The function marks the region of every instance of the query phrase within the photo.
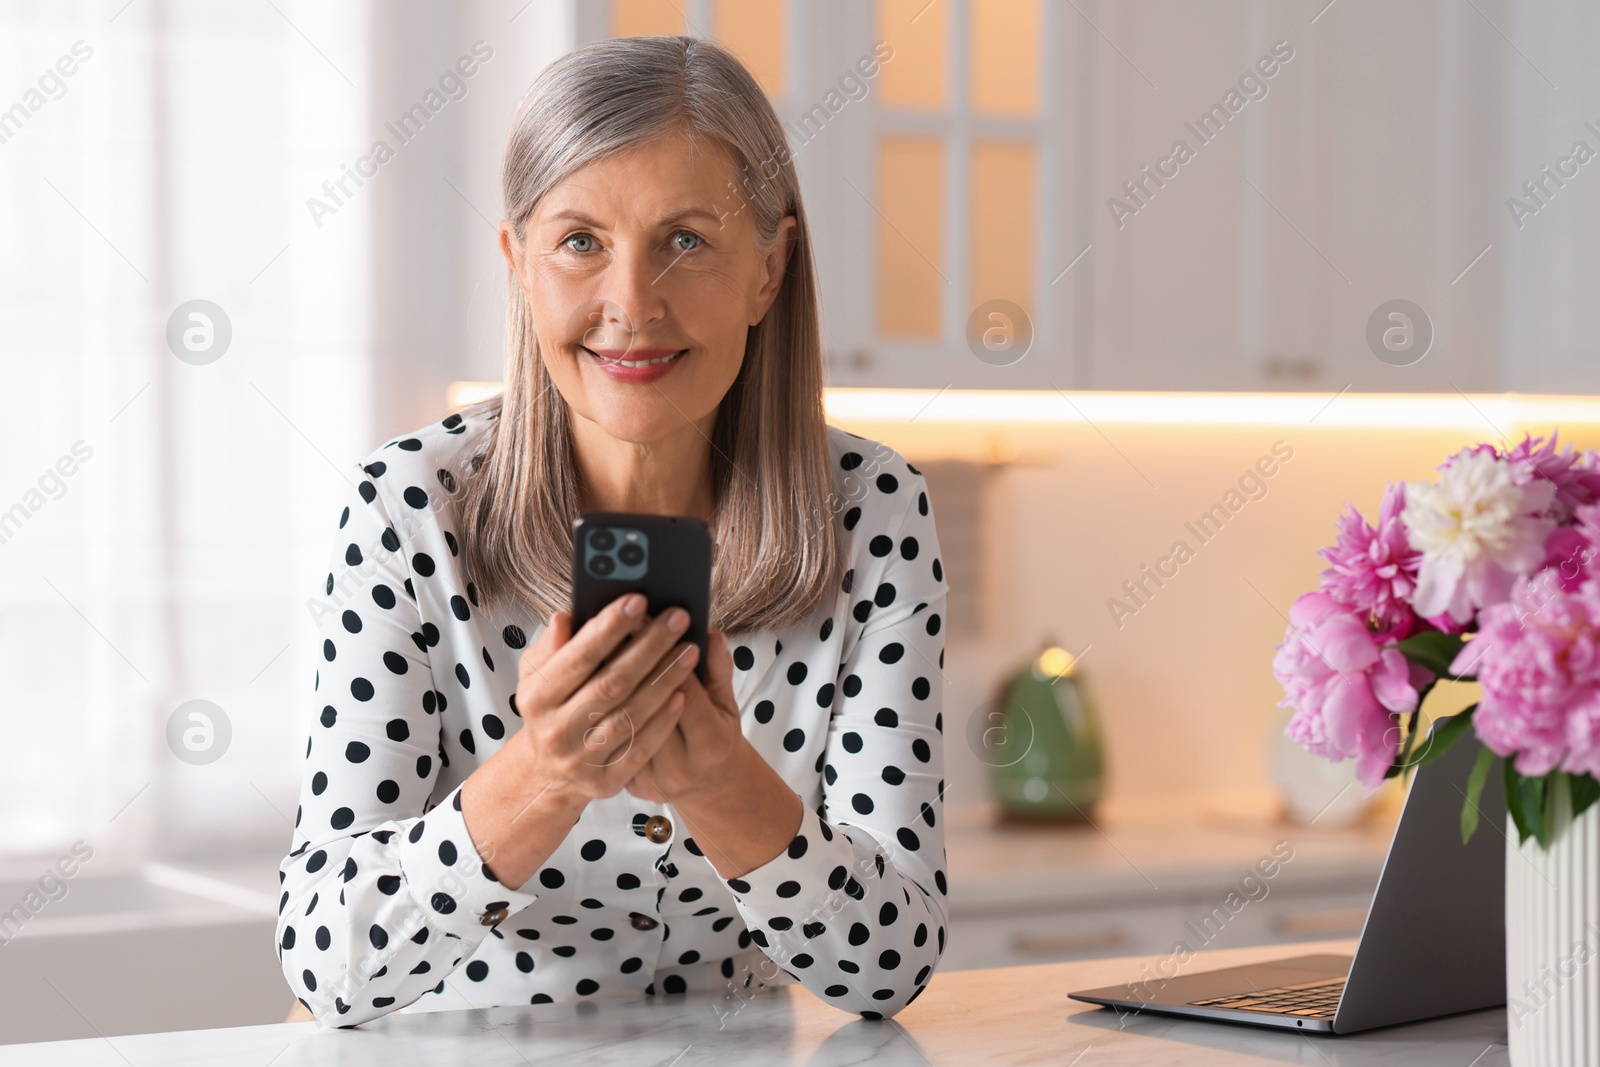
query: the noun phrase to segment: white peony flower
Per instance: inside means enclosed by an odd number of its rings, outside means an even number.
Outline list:
[[[1458,454],[1442,471],[1438,483],[1409,482],[1403,517],[1411,544],[1423,554],[1413,604],[1418,616],[1433,617],[1446,613],[1459,624],[1468,622],[1477,608],[1507,599],[1514,584],[1543,563],[1545,541],[1554,523],[1539,514],[1549,507],[1556,487],[1542,477],[1518,486],[1513,466],[1485,450]]]

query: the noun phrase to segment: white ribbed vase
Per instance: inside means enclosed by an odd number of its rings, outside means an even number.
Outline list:
[[[1551,845],[1544,850],[1533,837],[1520,846],[1515,826],[1508,818],[1505,892],[1509,1052],[1513,1067],[1595,1067],[1600,1064],[1600,804],[1592,805],[1574,822],[1565,777],[1557,787]]]

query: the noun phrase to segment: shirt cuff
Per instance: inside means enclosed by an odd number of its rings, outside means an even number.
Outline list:
[[[787,848],[771,860],[739,878],[725,880],[750,925],[757,944],[767,947],[767,941],[758,926],[780,935],[793,929],[809,940],[816,924],[838,912],[848,900],[860,900],[867,894],[863,884],[882,878],[874,849],[859,848],[839,830],[828,825],[811,809],[805,806],[800,826]]]
[[[458,787],[440,804],[413,823],[400,839],[400,866],[411,895],[425,917],[427,925],[444,933],[476,944],[490,929],[535,901],[538,894],[508,888],[495,879],[481,859],[465,825]]]

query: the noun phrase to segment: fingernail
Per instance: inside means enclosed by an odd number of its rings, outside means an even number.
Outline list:
[[[689,614],[683,608],[674,608],[668,614],[667,623],[669,630],[674,633],[680,633],[686,630],[690,622]]]
[[[646,600],[641,594],[631,594],[625,598],[622,606],[625,614],[631,617],[638,617],[644,612],[646,605]]]
[[[697,645],[691,644],[686,644],[683,651],[680,654],[676,662],[682,668],[687,669],[692,667],[697,662],[699,655],[699,649]]]

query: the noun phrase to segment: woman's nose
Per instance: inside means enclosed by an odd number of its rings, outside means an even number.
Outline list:
[[[599,295],[604,304],[607,328],[636,334],[664,317],[666,309],[664,277],[671,268],[657,263],[644,246],[633,244],[619,249],[603,274]]]

